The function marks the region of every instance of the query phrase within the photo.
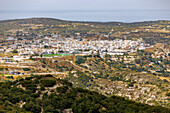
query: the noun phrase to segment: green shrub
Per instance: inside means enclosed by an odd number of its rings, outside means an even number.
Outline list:
[[[53,87],[56,83],[56,81],[54,80],[41,80],[40,83],[45,87]]]
[[[1,67],[0,70],[1,71],[3,71],[5,69]]]
[[[66,93],[68,89],[68,86],[64,86],[62,87],[57,87],[56,89],[58,93]]]
[[[26,68],[21,68],[25,71],[30,71],[32,69]]]

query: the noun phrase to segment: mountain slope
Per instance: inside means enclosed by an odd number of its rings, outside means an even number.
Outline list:
[[[166,113],[170,112],[170,109],[157,106],[150,106],[145,104],[137,103],[129,100],[123,99],[125,98],[115,96],[107,97],[96,92],[91,91],[79,88],[73,88],[71,83],[70,83],[65,80],[56,79],[56,78],[51,75],[48,75],[44,76],[38,76],[22,79],[12,82],[8,82],[0,83],[0,112],[29,112],[38,113],[42,112],[47,113],[45,112],[55,113],[67,111],[71,111],[74,113],[96,113],[100,112],[105,113],[119,113],[117,112],[126,113],[138,112],[145,113],[145,112],[152,113],[150,112],[159,113]]]

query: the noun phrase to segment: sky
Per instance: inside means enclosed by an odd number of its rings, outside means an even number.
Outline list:
[[[170,9],[170,0],[0,0],[0,10],[40,10],[165,10]]]

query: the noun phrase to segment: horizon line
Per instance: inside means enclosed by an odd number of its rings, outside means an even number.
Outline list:
[[[88,10],[84,9],[54,9],[46,10],[48,9],[42,10],[36,9],[32,10],[26,9],[27,10],[13,9],[0,9],[0,11],[166,11],[170,10],[170,9],[108,9],[104,10],[98,9],[86,9]]]
[[[0,20],[0,23],[2,21],[6,21],[19,20],[33,19],[54,19],[62,21],[78,22],[82,22],[87,23],[85,22],[90,23],[90,22],[103,23],[110,23],[114,22],[117,23],[126,23],[124,24],[128,23],[127,24],[133,23],[137,23],[140,22],[140,23],[144,22],[148,22],[161,21],[170,21],[170,19],[168,20],[169,19],[165,20],[166,19],[158,20],[160,19],[154,20],[146,20],[142,21],[128,22],[112,21],[108,21],[104,22],[100,21],[84,21],[78,20],[80,21],[74,20],[60,19],[59,18],[45,17],[29,17],[27,18],[23,18],[9,19]]]

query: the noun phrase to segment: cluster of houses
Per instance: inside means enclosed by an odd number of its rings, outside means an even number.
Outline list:
[[[71,38],[51,37],[41,37],[34,40],[31,40],[23,39],[19,41],[14,38],[10,37],[6,40],[12,40],[15,42],[11,44],[3,46],[4,47],[0,49],[1,53],[9,53],[14,51],[17,52],[17,56],[13,56],[12,60],[18,61],[31,58],[29,57],[32,56],[40,56],[48,54],[63,54],[61,53],[68,54],[77,54],[86,55],[95,54],[99,53],[101,57],[105,57],[104,56],[106,53],[110,55],[122,55],[126,53],[136,52],[139,48],[139,50],[145,49],[152,46],[148,45],[150,44],[146,44],[142,41],[124,40],[120,39],[116,40],[109,41],[111,40],[97,40],[77,39]],[[0,62],[4,62],[1,60],[5,59],[5,62],[9,62],[10,61],[9,58],[0,58],[1,59]]]

